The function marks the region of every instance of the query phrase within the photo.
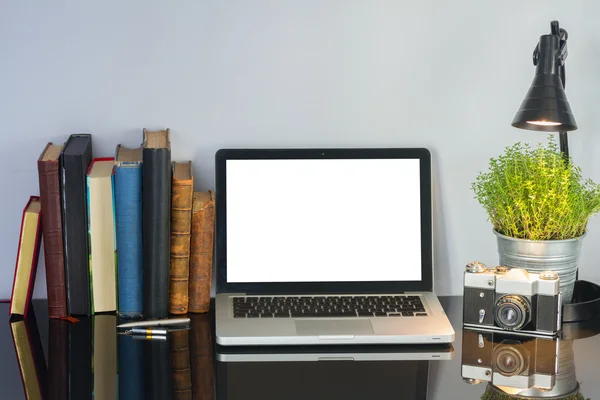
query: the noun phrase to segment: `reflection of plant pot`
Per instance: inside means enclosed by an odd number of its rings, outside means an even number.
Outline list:
[[[494,231],[497,238],[499,258],[499,264],[509,267],[524,268],[530,272],[539,273],[550,270],[558,273],[563,297],[563,303],[571,303],[581,249],[581,243],[586,234],[574,239],[560,240],[535,240],[521,239],[505,236]]]

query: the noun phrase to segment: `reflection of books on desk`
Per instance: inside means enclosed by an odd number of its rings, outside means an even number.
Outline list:
[[[69,387],[68,389],[69,375],[68,348],[69,338],[68,334],[69,322],[61,319],[49,318],[48,351],[48,398],[51,400],[68,399]]]
[[[33,308],[31,308],[26,319],[17,320],[10,322],[11,332],[26,398],[30,400],[41,399],[46,399],[46,387],[47,370],[41,341]]]
[[[194,400],[214,400],[214,377],[212,347],[210,314],[206,314],[190,314],[191,322],[190,347],[190,359],[192,379],[192,391]]]
[[[173,393],[172,398],[176,400],[191,399],[192,397],[192,391],[189,344],[189,330],[179,330],[170,332],[172,373],[172,385]]]
[[[69,399],[75,400],[91,398],[92,394],[92,327],[91,318],[87,317],[81,317],[77,323],[68,323],[68,349]]]
[[[148,400],[153,399],[160,400],[172,398],[171,360],[170,341],[170,335],[166,335],[167,340],[143,339],[139,340],[143,345],[143,365],[144,399]]]
[[[94,335],[93,340],[93,395],[94,399],[103,399],[112,400],[117,398],[117,352],[116,325],[116,315],[95,315],[93,318],[93,331]]]
[[[144,399],[143,374],[143,341],[134,339],[133,337],[126,335],[118,335],[118,390],[120,399],[135,400],[140,400]]]

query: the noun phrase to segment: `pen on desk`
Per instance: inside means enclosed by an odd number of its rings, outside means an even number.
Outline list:
[[[133,328],[129,331],[131,335],[142,335],[148,337],[146,338],[157,336],[166,336],[168,331],[166,330],[168,329],[158,328]]]
[[[190,318],[171,318],[169,319],[155,320],[137,321],[125,323],[121,324],[116,327],[120,328],[148,327],[161,326],[172,326],[185,325],[190,323]]]

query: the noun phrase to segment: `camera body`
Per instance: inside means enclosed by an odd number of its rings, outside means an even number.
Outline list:
[[[464,277],[464,289],[463,322],[465,327],[498,330],[526,335],[556,336],[561,327],[561,320],[562,298],[559,288],[559,277],[555,272],[548,271],[541,274],[530,273],[524,269],[516,268],[511,269],[501,266],[491,269],[478,262],[468,263]]]
[[[506,387],[519,391],[534,388],[542,390],[550,390],[554,388],[558,371],[559,340],[555,338],[516,337],[505,332],[493,332],[477,331],[465,329],[463,333],[463,342],[461,373],[464,380],[469,383],[474,384],[489,382],[495,386]]]

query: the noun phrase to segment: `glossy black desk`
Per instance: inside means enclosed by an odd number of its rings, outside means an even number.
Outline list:
[[[252,362],[218,362],[217,357],[222,351],[214,343],[214,328],[210,317],[196,318],[182,345],[182,341],[170,338],[166,341],[140,340],[120,336],[93,358],[112,361],[110,352],[119,360],[114,368],[101,367],[91,379],[91,385],[96,384],[96,397],[115,398],[121,393],[120,398],[160,399],[177,398],[210,399],[370,399],[479,399],[486,390],[486,383],[472,385],[464,382],[461,373],[463,345],[461,325],[462,297],[448,297],[440,299],[457,333],[453,358],[448,361],[388,361]],[[49,325],[45,301],[34,301],[34,309],[43,351],[46,392],[49,398],[91,398],[91,396],[67,394],[69,390],[81,389],[81,382],[72,375],[85,376],[90,366],[76,365],[79,360],[93,360],[92,354],[81,354],[88,338],[80,335],[81,330],[71,332],[68,337],[70,346],[78,346],[69,357],[60,358],[56,351],[58,340],[56,324]],[[581,393],[587,398],[600,399],[600,335],[596,335],[596,327],[570,331],[571,336],[585,337],[568,343]],[[8,319],[0,329],[0,399],[21,399],[25,397]],[[65,367],[68,359],[72,360],[65,375],[52,366]],[[0,304],[0,314],[8,312],[8,304]],[[99,339],[94,345],[90,344],[87,348],[91,349],[100,345]],[[109,371],[117,376],[98,376]],[[100,325],[91,325],[92,331]],[[184,368],[190,364],[189,372]]]

